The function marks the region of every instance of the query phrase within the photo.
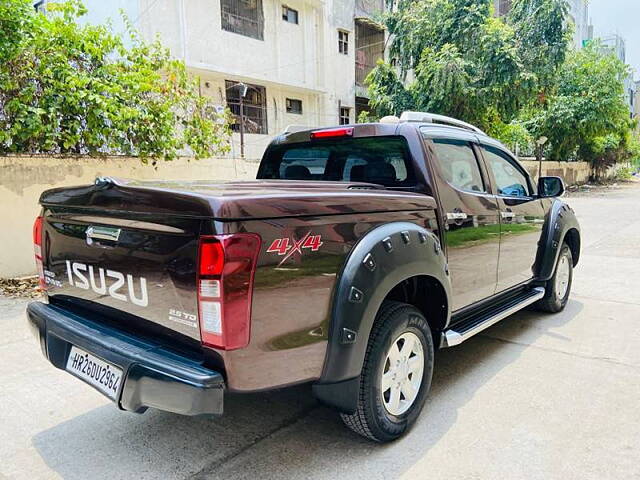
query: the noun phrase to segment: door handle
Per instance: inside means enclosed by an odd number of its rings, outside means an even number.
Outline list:
[[[507,220],[511,220],[515,218],[516,214],[512,212],[508,211],[504,212],[505,211],[501,212],[501,218]]]
[[[467,214],[463,212],[449,212],[446,214],[448,220],[464,220],[468,218]]]

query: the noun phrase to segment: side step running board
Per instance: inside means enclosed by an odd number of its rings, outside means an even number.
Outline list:
[[[487,311],[483,312],[478,317],[473,317],[449,329],[442,333],[441,343],[441,347],[449,347],[457,345],[480,332],[542,298],[546,290],[542,287],[536,287],[503,304],[497,306]]]

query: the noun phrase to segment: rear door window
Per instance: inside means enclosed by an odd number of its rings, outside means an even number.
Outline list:
[[[325,149],[291,149],[283,153],[282,159],[279,166],[278,178],[294,180],[321,180],[325,172],[328,159],[330,155],[330,151]]]
[[[257,179],[315,180],[376,183],[389,187],[405,187],[415,185],[415,177],[406,140],[402,137],[384,137],[344,138],[281,145],[270,148],[262,161]]]
[[[451,185],[460,190],[474,192],[487,192],[482,177],[477,159],[473,150],[467,141],[455,140],[445,140],[437,139],[433,141],[439,166],[446,181]]]

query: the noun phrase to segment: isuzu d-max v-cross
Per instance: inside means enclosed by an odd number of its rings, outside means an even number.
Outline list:
[[[140,412],[150,407],[186,415],[222,414],[225,391],[252,392],[308,382],[319,401],[338,410],[348,427],[375,441],[391,441],[404,433],[420,413],[430,388],[436,349],[454,346],[530,304],[546,312],[562,311],[569,297],[573,271],[580,257],[580,230],[572,209],[560,199],[565,187],[558,177],[543,177],[536,183],[506,148],[476,128],[458,120],[425,113],[409,112],[382,122],[289,132],[276,137],[265,152],[255,182],[141,182],[100,178],[92,185],[47,190],[41,197],[42,210],[34,225],[36,260],[46,300],[30,303],[27,315],[48,361],[98,389],[121,409]]]

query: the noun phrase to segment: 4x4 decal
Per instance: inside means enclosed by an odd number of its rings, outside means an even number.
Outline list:
[[[302,255],[302,249],[309,249],[314,252],[319,250],[322,245],[321,235],[311,235],[311,232],[307,232],[301,239],[297,240],[293,237],[289,238],[288,237],[278,238],[273,241],[267,250],[267,253],[275,253],[284,257],[277,266],[280,266],[287,260],[296,252]]]

